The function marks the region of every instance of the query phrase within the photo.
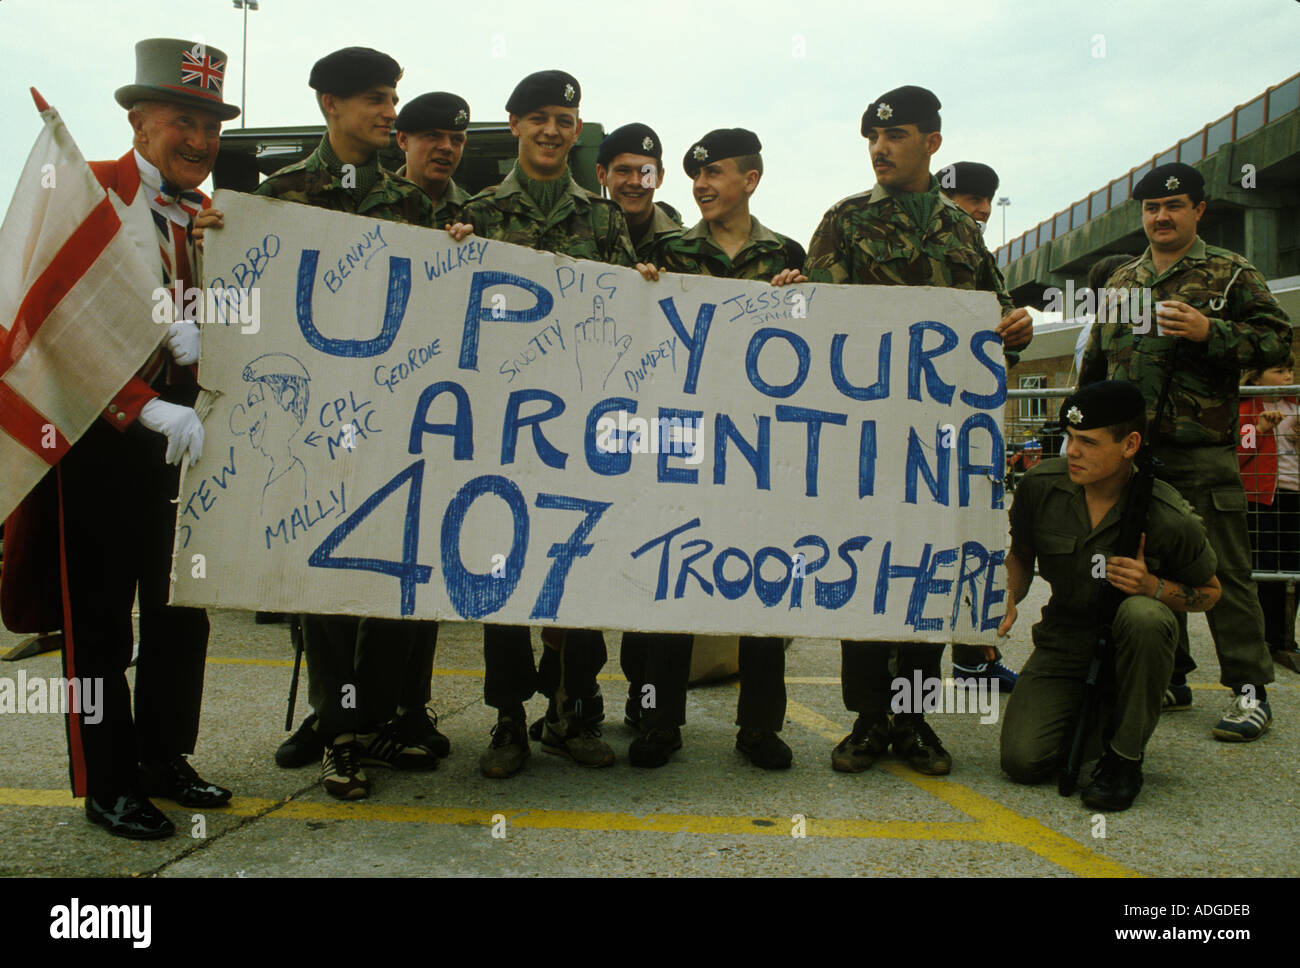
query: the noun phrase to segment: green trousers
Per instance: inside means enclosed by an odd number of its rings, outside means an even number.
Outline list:
[[[1095,642],[1095,630],[1088,628],[1044,627],[1044,622],[1034,628],[1035,649],[1025,666],[1005,708],[1001,737],[1001,762],[1003,770],[1016,782],[1037,783],[1052,779],[1066,758],[1083,697],[1084,682]],[[1097,734],[1107,739],[1115,753],[1128,759],[1139,760],[1160,718],[1162,697],[1172,671],[1177,634],[1175,615],[1168,607],[1146,596],[1130,596],[1122,603],[1113,622],[1114,668],[1103,673],[1104,698],[1096,734],[1089,738],[1092,750],[1098,749]]]
[[[1246,684],[1261,686],[1274,680],[1272,657],[1265,639],[1264,620],[1251,570],[1251,550],[1247,522],[1247,502],[1235,453],[1232,447],[1161,447],[1154,452],[1160,463],[1157,475],[1178,490],[1205,524],[1208,540],[1218,560],[1216,575],[1222,586],[1222,597],[1206,616],[1220,665],[1220,683],[1231,688]],[[1197,665],[1190,656],[1186,613],[1177,613],[1179,639],[1174,674],[1183,677]]]

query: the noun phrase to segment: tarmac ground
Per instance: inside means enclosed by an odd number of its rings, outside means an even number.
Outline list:
[[[288,771],[273,765],[272,753],[282,738],[292,656],[287,625],[256,625],[251,612],[213,611],[200,742],[191,761],[203,776],[236,791],[229,808],[197,812],[159,799],[179,831],[164,841],[130,842],[110,837],[86,821],[81,803],[69,794],[63,716],[49,713],[0,716],[5,761],[0,783],[0,876],[332,877],[337,876],[793,876],[1294,877],[1300,874],[1300,766],[1295,739],[1300,718],[1300,675],[1279,667],[1268,693],[1275,722],[1255,743],[1217,743],[1209,733],[1227,700],[1204,618],[1191,618],[1194,704],[1191,710],[1165,714],[1147,750],[1144,788],[1131,810],[1102,816],[1058,794],[1054,784],[1026,788],[999,772],[999,722],[981,723],[977,711],[927,716],[955,760],[951,776],[933,779],[889,757],[858,776],[832,772],[830,750],[853,726],[839,692],[839,647],[831,640],[795,639],[787,654],[788,714],[783,736],[795,752],[792,770],[768,773],[754,767],[734,748],[737,687],[733,681],[690,690],[683,749],[661,770],[633,769],[625,757],[634,733],[621,722],[626,686],[618,666],[618,633],[607,635],[610,658],[601,679],[607,714],[604,736],[620,758],[613,768],[593,770],[542,752],[538,743],[524,772],[508,780],[484,779],[476,766],[495,716],[483,703],[481,625],[448,623],[441,626],[432,699],[453,752],[433,773],[373,770],[370,799],[343,803],[322,791],[316,765]],[[1046,584],[1036,580],[1004,652],[1013,668],[1022,665],[1030,652],[1029,628],[1046,596]],[[0,677],[61,675],[57,652],[0,665]],[[0,632],[0,650],[25,638]],[[534,697],[528,715],[541,716],[545,700]],[[305,673],[296,720],[306,713]]]

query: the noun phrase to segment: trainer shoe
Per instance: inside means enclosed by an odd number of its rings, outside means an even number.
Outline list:
[[[919,716],[905,717],[895,717],[893,726],[892,739],[895,754],[906,760],[911,767],[921,773],[936,776],[950,773],[952,765],[951,755],[945,750],[936,734],[926,721]]]
[[[431,770],[437,768],[438,760],[432,748],[416,742],[405,742],[398,723],[394,720],[380,726],[376,732],[358,735],[357,740],[361,747],[361,763],[365,765],[387,767],[399,770]]]
[[[317,716],[312,712],[303,722],[296,731],[277,748],[274,758],[277,765],[283,768],[296,768],[320,761],[324,750],[324,741],[316,730]]]
[[[1193,702],[1192,691],[1185,681],[1181,683],[1170,683],[1163,693],[1161,712],[1186,710],[1191,708]]]
[[[514,775],[520,771],[531,753],[527,736],[522,722],[510,717],[501,717],[491,731],[491,742],[489,748],[480,756],[479,763],[482,774],[490,778],[506,778]]]
[[[611,747],[602,740],[600,728],[588,719],[581,717],[575,712],[567,714],[556,721],[546,720],[541,742],[543,751],[568,757],[580,765],[596,768],[614,765],[615,755]]]
[[[1083,803],[1090,808],[1110,812],[1122,811],[1131,806],[1141,788],[1143,781],[1140,761],[1134,761],[1118,756],[1108,747],[1092,773],[1092,780],[1084,790],[1082,796]]]
[[[869,722],[860,715],[856,720],[852,732],[833,749],[831,762],[834,770],[842,772],[858,773],[866,770],[879,758],[887,753],[891,739],[891,733],[888,721],[884,719]]]
[[[370,783],[360,764],[362,749],[354,734],[343,734],[335,738],[334,743],[324,747],[321,780],[326,792],[341,799],[360,799],[369,796]]]
[[[589,725],[598,729],[605,718],[602,693],[597,685],[597,692],[591,697],[573,702],[572,707]],[[535,741],[542,740],[547,721],[555,719],[556,715],[553,698],[548,703],[547,712],[532,723],[528,729],[528,736]]]
[[[786,769],[792,765],[792,750],[774,731],[741,728],[737,735],[736,748],[746,756],[753,765],[767,770]]]
[[[1212,733],[1216,739],[1227,741],[1251,741],[1260,737],[1271,725],[1271,710],[1267,700],[1258,700],[1243,694],[1236,694],[1232,698],[1218,724],[1213,728]]]
[[[418,745],[429,749],[435,757],[440,759],[448,756],[450,752],[450,743],[447,737],[437,729],[438,716],[431,708],[426,707],[418,709],[405,711],[396,716],[394,722],[397,726],[399,738],[407,745]]]
[[[1012,693],[1018,678],[1018,673],[998,660],[982,663],[972,668],[953,663],[953,678],[955,682],[959,683],[967,679],[975,680],[984,679],[999,682],[999,693]]]
[[[632,766],[650,768],[661,767],[667,763],[672,753],[682,747],[682,738],[680,728],[676,727],[669,729],[648,728],[629,745],[628,758]]]

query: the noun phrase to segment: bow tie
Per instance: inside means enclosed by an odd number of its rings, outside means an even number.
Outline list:
[[[163,180],[155,197],[154,201],[158,204],[165,207],[176,203],[180,208],[192,216],[202,208],[202,195],[194,190],[181,190]]]

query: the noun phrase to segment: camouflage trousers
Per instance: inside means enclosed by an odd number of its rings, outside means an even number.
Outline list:
[[[1216,576],[1222,586],[1222,597],[1206,615],[1220,665],[1220,683],[1231,688],[1245,684],[1264,685],[1274,680],[1273,665],[1264,632],[1264,621],[1251,571],[1251,549],[1247,523],[1247,501],[1234,448],[1217,446],[1182,447],[1162,446],[1154,451],[1159,462],[1158,476],[1177,489],[1201,518],[1218,562]],[[1187,630],[1187,613],[1176,613],[1179,625],[1179,642],[1174,667],[1174,679],[1183,677],[1197,666],[1190,654]]]

